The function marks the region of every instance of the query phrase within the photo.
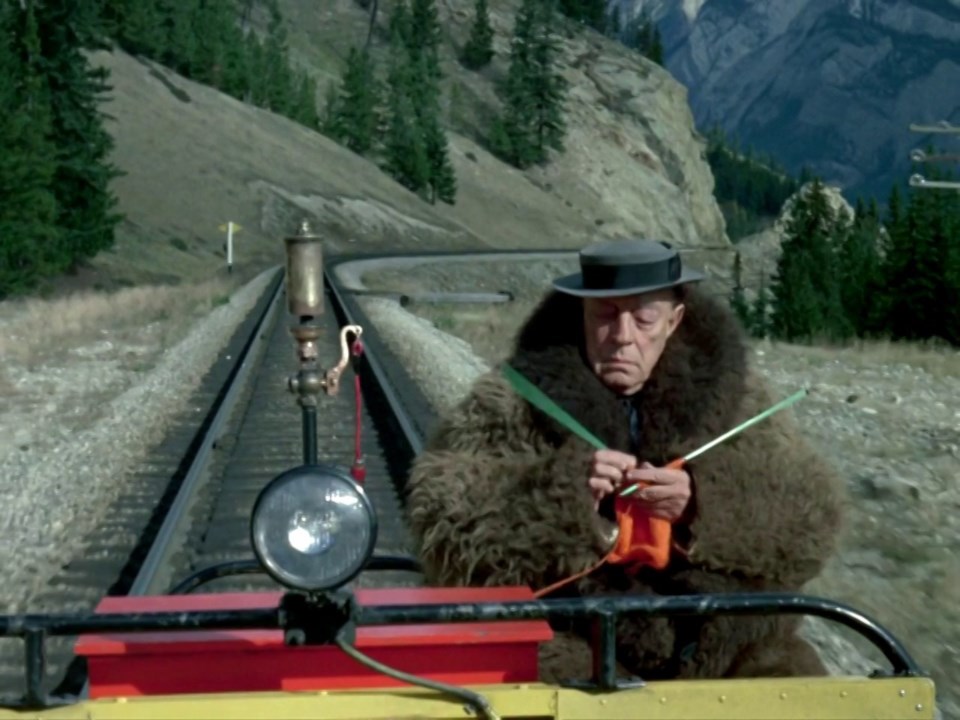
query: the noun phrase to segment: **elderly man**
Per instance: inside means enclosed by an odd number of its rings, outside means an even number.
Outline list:
[[[749,368],[746,342],[738,322],[723,302],[710,298],[695,285],[704,275],[682,267],[680,256],[663,243],[633,240],[601,242],[580,252],[581,273],[559,279],[520,331],[508,363],[604,442],[608,449],[599,451],[518,396],[498,370],[480,378],[465,399],[445,418],[412,468],[408,486],[408,514],[429,583],[443,585],[527,585],[537,590],[579,573],[587,574],[558,592],[583,596],[601,594],[665,595],[749,591],[797,591],[820,571],[833,549],[840,524],[840,484],[834,474],[803,442],[785,414],[777,414],[716,446],[678,470],[664,467],[770,406],[774,401]],[[814,649],[797,636],[797,617],[718,617],[708,618],[623,618],[618,625],[617,657],[622,670],[647,679],[827,674]],[[645,489],[632,496],[649,515],[669,521],[674,546],[666,568],[607,563],[587,573],[606,556],[617,533],[612,501],[616,490],[638,481]],[[548,682],[587,675],[591,656],[583,627],[556,627],[557,636],[541,653],[541,678]]]

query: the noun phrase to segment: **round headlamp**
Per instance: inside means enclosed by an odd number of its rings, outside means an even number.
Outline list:
[[[362,487],[356,483],[346,470],[334,465],[319,464],[296,467],[276,477],[261,491],[253,507],[251,525],[251,540],[256,556],[268,574],[281,584],[303,591],[321,591],[336,588],[350,581],[362,570],[374,550],[377,536],[377,523],[374,509]]]

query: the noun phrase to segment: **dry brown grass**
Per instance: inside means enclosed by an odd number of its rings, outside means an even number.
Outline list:
[[[167,345],[184,331],[193,317],[229,300],[234,284],[222,277],[203,282],[173,286],[165,285],[150,285],[123,289],[113,292],[82,291],[66,297],[49,300],[29,299],[6,303],[0,318],[0,355],[5,361],[30,366],[50,358],[73,346],[88,344],[112,337],[119,333],[133,334],[150,324],[160,322],[163,326],[163,344]],[[5,382],[0,378],[0,393]]]
[[[7,377],[2,366],[0,366],[0,396],[10,396],[16,392],[16,388]]]
[[[520,316],[512,314],[499,314],[495,308],[484,308],[478,311],[450,312],[438,308],[434,312],[424,311],[423,315],[434,322],[439,329],[457,336],[471,344],[478,355],[488,362],[493,363],[508,351],[510,338],[519,327]]]
[[[534,301],[516,301],[511,303],[480,306],[474,307],[461,305],[433,304],[412,304],[407,309],[423,318],[432,322],[438,329],[461,338],[472,346],[476,354],[489,363],[494,363],[505,357],[512,345],[513,338],[535,305]]]
[[[805,355],[810,360],[820,360],[824,362],[840,360],[846,365],[858,368],[874,368],[880,366],[907,365],[924,371],[935,377],[960,377],[960,350],[948,346],[939,342],[898,342],[887,340],[856,340],[843,345],[822,343],[815,345],[793,345],[785,343],[762,343],[757,345],[773,345],[781,352]]]

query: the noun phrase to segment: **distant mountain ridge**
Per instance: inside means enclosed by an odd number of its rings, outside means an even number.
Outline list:
[[[770,152],[794,173],[805,164],[850,196],[860,193],[884,198],[891,185],[906,178],[910,171],[909,150],[928,143],[953,149],[942,140],[909,132],[910,122],[929,124],[944,120],[960,122],[960,0],[654,0],[612,0],[629,16],[646,11],[658,22],[663,39],[665,65],[687,87],[696,122],[701,129],[716,125],[762,151]]]

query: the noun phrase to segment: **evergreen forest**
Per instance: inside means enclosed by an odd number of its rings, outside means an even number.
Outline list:
[[[5,109],[0,118],[0,235],[0,298],[32,289],[41,278],[73,270],[78,264],[113,245],[115,228],[120,219],[109,183],[119,172],[106,161],[113,142],[104,128],[98,102],[107,88],[105,72],[91,68],[82,50],[104,47],[95,2],[80,0],[49,0],[45,2],[2,0],[0,4],[0,105]]]
[[[11,110],[0,122],[5,151],[0,161],[0,188],[8,200],[0,210],[0,299],[33,290],[41,279],[76,270],[82,263],[114,245],[114,232],[122,219],[109,184],[120,172],[107,161],[112,146],[100,105],[109,89],[107,71],[92,67],[84,52],[117,47],[161,64],[190,79],[323,132],[356,153],[372,158],[385,172],[430,203],[455,203],[457,186],[441,115],[444,76],[439,59],[441,32],[434,0],[400,0],[390,5],[386,61],[376,67],[369,37],[349,51],[340,82],[326,91],[322,118],[318,113],[317,82],[291,61],[282,17],[276,0],[205,0],[199,3],[157,0],[0,0],[0,97]],[[558,21],[585,22],[609,34],[612,22],[598,14],[603,2],[585,0],[525,0],[516,15],[507,76],[498,89],[504,107],[488,128],[487,147],[498,156],[520,168],[549,161],[549,151],[563,151],[565,82],[556,69]],[[469,37],[460,51],[460,62],[469,70],[482,73],[495,57],[487,0],[476,0]],[[647,54],[655,33],[648,22],[616,30],[626,43]]]
[[[742,147],[736,139],[731,139],[719,128],[712,128],[706,133],[707,147],[707,159],[715,179],[714,193],[726,221],[728,237],[735,243],[740,239],[769,227],[780,213],[786,200],[813,178],[805,167],[798,178],[793,178],[769,155],[756,153],[752,147]]]
[[[107,71],[93,68],[85,52],[117,46],[161,63],[189,78],[209,85],[238,98],[316,128],[317,116],[314,81],[290,64],[282,22],[275,0],[210,0],[200,3],[165,0],[0,0],[0,103],[9,110],[0,119],[0,198],[0,299],[28,292],[43,278],[76,270],[82,263],[114,245],[116,228],[122,219],[109,184],[120,172],[107,161],[113,145],[100,104],[109,88]],[[252,12],[267,12],[269,19],[266,35],[260,39],[247,28]]]
[[[76,270],[84,261],[113,246],[116,228],[122,219],[109,185],[120,172],[107,161],[112,146],[100,105],[110,86],[106,71],[93,68],[84,52],[116,46],[163,64],[186,77],[315,129],[370,160],[426,202],[456,203],[457,180],[450,158],[442,110],[446,80],[440,59],[443,37],[435,0],[392,0],[386,9],[387,31],[358,39],[348,53],[340,76],[318,104],[316,81],[292,61],[277,0],[0,0],[0,97],[7,111],[0,119],[0,194],[0,299],[31,291],[41,279]],[[882,211],[875,202],[858,201],[854,217],[834,215],[820,181],[806,173],[793,179],[771,158],[758,155],[714,129],[707,132],[707,158],[716,180],[715,193],[734,242],[771,224],[787,200],[803,186],[809,190],[796,197],[776,276],[748,303],[739,283],[731,302],[753,334],[796,342],[875,337],[914,340],[935,338],[960,345],[960,195],[955,191],[895,187]],[[570,89],[557,68],[561,34],[582,25],[616,39],[657,64],[664,51],[656,25],[644,15],[625,23],[619,14],[607,14],[601,0],[520,0],[500,72],[490,73],[496,56],[488,0],[474,0],[467,38],[455,51],[465,71],[495,75],[500,107],[487,121],[483,142],[496,156],[520,169],[549,162],[552,154],[563,153],[566,133],[565,103]],[[376,0],[370,6],[372,28],[378,9]]]
[[[760,287],[749,304],[738,276],[731,303],[752,335],[794,342],[840,343],[853,339],[886,338],[894,340],[943,342],[960,346],[960,193],[956,190],[894,186],[882,211],[876,202],[858,199],[852,216],[832,208],[821,179],[814,177],[793,202],[775,274],[768,286]],[[951,179],[950,173],[926,170],[929,179]]]

